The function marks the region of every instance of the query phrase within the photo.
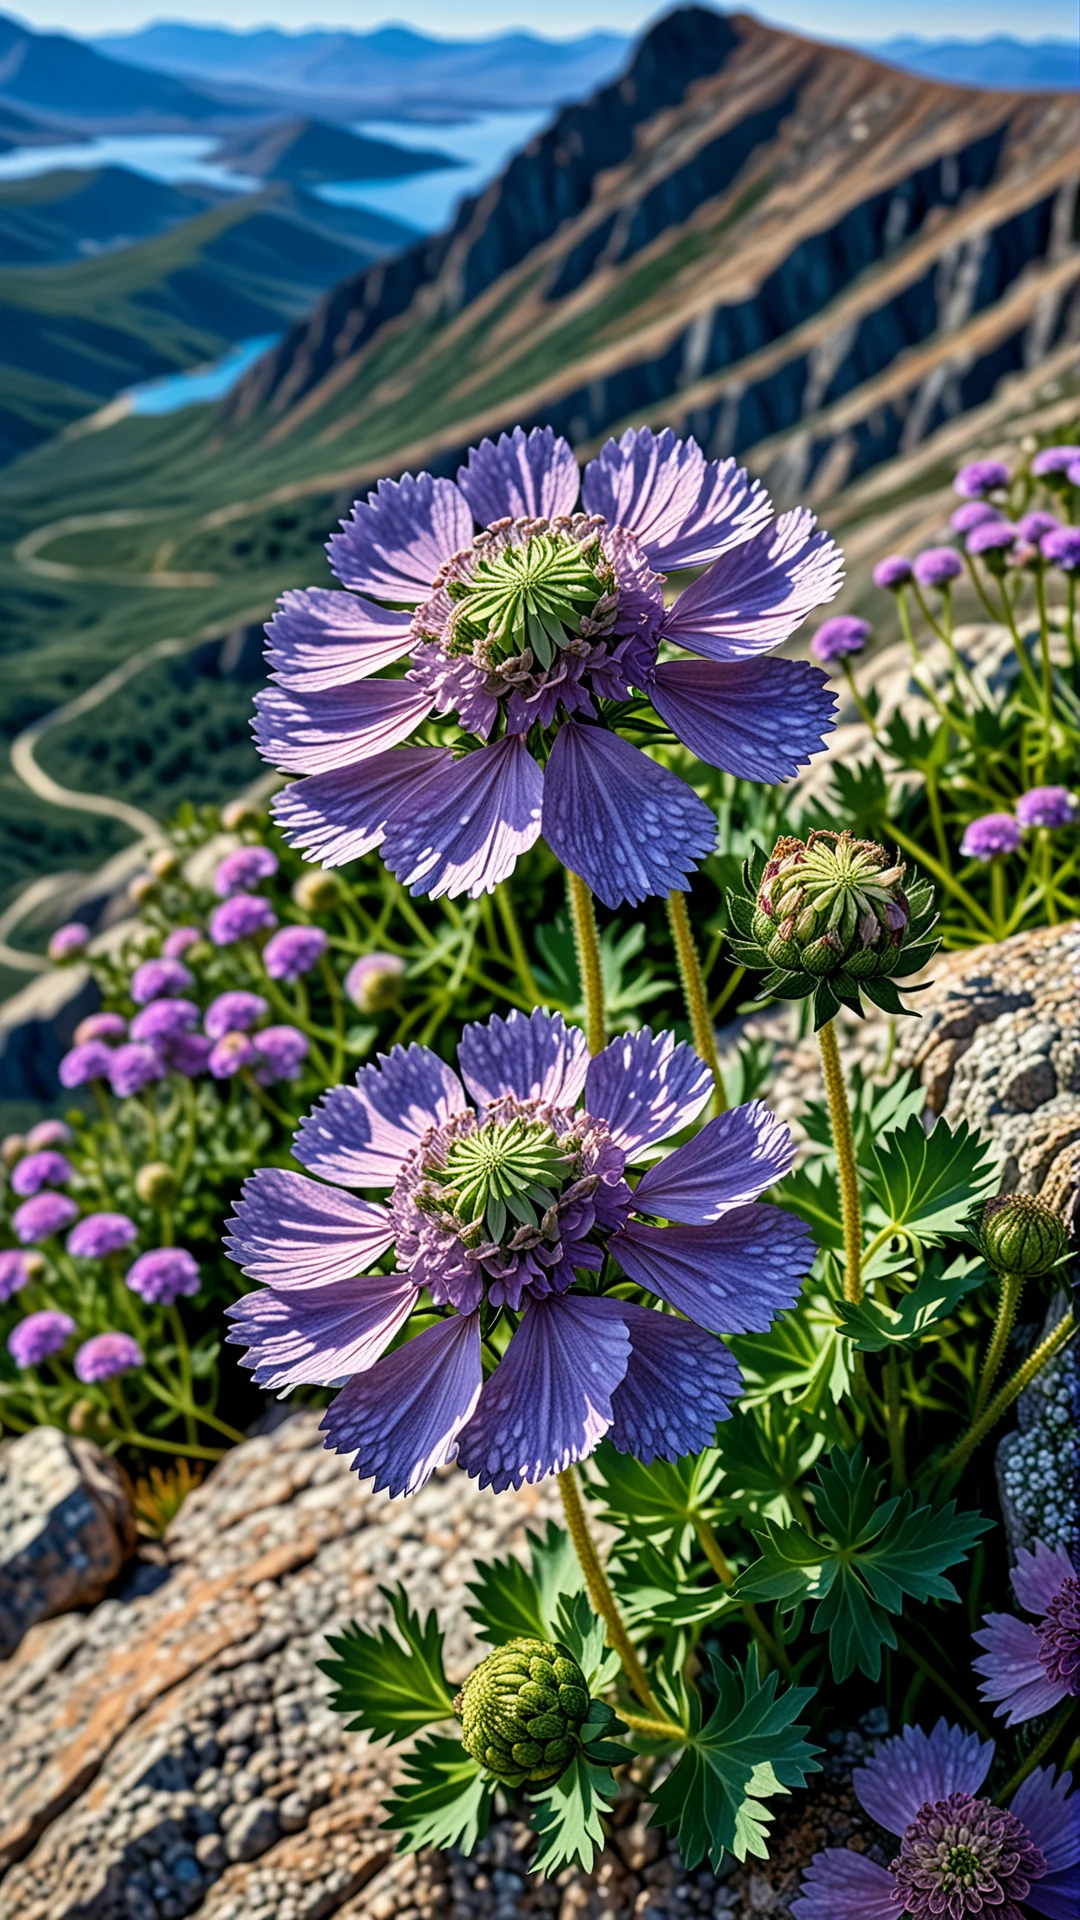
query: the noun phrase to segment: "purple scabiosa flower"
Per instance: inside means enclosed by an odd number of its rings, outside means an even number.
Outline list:
[[[198,1293],[200,1284],[199,1266],[189,1251],[183,1248],[169,1247],[149,1250],[138,1256],[126,1274],[126,1285],[150,1304],[169,1306],[182,1296],[193,1296]]]
[[[163,943],[163,954],[166,958],[179,959],[193,946],[203,938],[201,931],[194,926],[180,926],[169,932]]]
[[[981,524],[986,524],[1003,517],[1000,509],[985,501],[969,500],[956,509],[950,516],[950,524],[953,530],[960,534],[968,533]]]
[[[253,1064],[256,1058],[256,1049],[249,1034],[237,1031],[226,1033],[211,1046],[207,1059],[207,1067],[213,1078],[221,1080],[231,1078],[245,1068]]]
[[[41,1257],[28,1254],[21,1249],[0,1249],[0,1304],[6,1303],[34,1277],[31,1261]]]
[[[1067,572],[1080,569],[1080,527],[1062,527],[1045,535],[1039,543],[1043,558]]]
[[[163,1078],[166,1070],[163,1062],[155,1048],[145,1043],[129,1042],[113,1051],[109,1066],[109,1079],[112,1090],[118,1098],[126,1098],[137,1094],[154,1081]]]
[[[120,1040],[126,1037],[128,1024],[124,1016],[114,1012],[99,1012],[82,1019],[75,1028],[73,1038],[77,1046],[97,1041],[103,1042]]]
[[[61,1351],[68,1339],[76,1330],[76,1323],[66,1313],[46,1309],[29,1315],[17,1323],[8,1336],[8,1350],[17,1367],[23,1370],[36,1366],[44,1359],[51,1357]]]
[[[987,861],[1016,852],[1020,845],[1020,828],[1014,816],[1003,812],[984,815],[968,823],[962,839],[960,851],[964,857]]]
[[[816,659],[826,665],[863,650],[873,631],[870,623],[856,616],[840,614],[826,620],[816,631],[810,643],[810,650]]]
[[[287,1024],[266,1027],[253,1036],[255,1048],[261,1063],[256,1071],[256,1078],[262,1085],[298,1078],[304,1061],[309,1054],[309,1040],[300,1029]]]
[[[376,952],[363,955],[354,962],[345,976],[344,987],[347,997],[358,1010],[366,1014],[383,1011],[394,1005],[399,997],[405,972],[405,963],[400,956]]]
[[[693,754],[738,775],[771,784],[788,778],[821,747],[835,704],[818,669],[804,662],[762,659],[840,588],[843,555],[803,509],[774,517],[769,496],[732,461],[709,462],[695,441],[642,428],[609,441],[580,477],[571,447],[549,428],[520,429],[471,450],[455,481],[423,474],[381,483],[328,543],[332,566],[347,592],[289,592],[269,628],[272,687],[258,695],[257,740],[267,760],[305,778],[277,798],[273,808],[290,841],[325,866],[339,866],[380,845],[386,866],[415,894],[479,896],[505,878],[542,832],[557,857],[611,907],[680,888],[714,843],[714,817],[688,786],[616,731],[610,709],[638,688]],[[455,715],[467,750],[403,744],[431,714]],[[664,576],[688,566],[705,571],[666,609]]]
[[[874,585],[883,590],[896,591],[912,579],[913,569],[912,562],[904,555],[895,554],[886,556],[874,566],[872,577]]]
[[[24,1201],[15,1211],[12,1218],[12,1225],[17,1239],[24,1245],[37,1245],[66,1229],[78,1216],[78,1205],[66,1194],[50,1191],[43,1191]]]
[[[1010,479],[1009,467],[999,460],[983,459],[966,464],[956,474],[953,485],[955,493],[966,499],[978,499],[991,492],[1006,487]]]
[[[168,1043],[167,1060],[170,1069],[188,1078],[194,1078],[207,1070],[212,1044],[206,1036],[198,1033],[186,1033],[177,1036]]]
[[[1031,789],[1018,798],[1015,808],[1016,818],[1022,829],[1043,828],[1062,828],[1073,824],[1076,817],[1076,803],[1068,790],[1059,786],[1044,786]]]
[[[213,881],[214,890],[220,898],[224,899],[236,894],[249,892],[263,880],[270,878],[277,872],[279,864],[277,857],[270,848],[259,844],[240,846],[225,856],[215,870]]]
[[[144,1356],[138,1342],[126,1332],[107,1331],[92,1337],[80,1345],[74,1356],[74,1370],[78,1379],[85,1384],[99,1383],[142,1365]]]
[[[974,556],[1000,555],[1006,553],[1016,543],[1017,531],[1014,523],[1003,518],[985,522],[971,531],[966,538],[965,545],[968,554]]]
[[[184,998],[164,997],[151,1001],[134,1016],[130,1025],[130,1035],[133,1042],[152,1043],[171,1040],[181,1033],[192,1030],[199,1022],[199,1009],[193,1002]]]
[[[194,984],[194,977],[188,968],[178,959],[163,956],[143,962],[134,972],[130,984],[131,997],[141,1006],[156,999],[182,994]]]
[[[927,548],[916,556],[913,566],[914,576],[919,585],[929,588],[946,588],[963,572],[962,562],[955,549],[948,547]]]
[[[689,1047],[645,1028],[589,1057],[584,1034],[543,1010],[466,1026],[457,1052],[462,1078],[425,1046],[399,1047],[330,1092],[299,1128],[294,1154],[316,1179],[269,1167],[247,1181],[226,1243],[232,1256],[261,1286],[230,1309],[232,1334],[261,1386],[348,1380],[323,1420],[329,1447],[354,1455],[356,1472],[397,1493],[413,1491],[451,1458],[496,1491],[534,1481],[589,1455],[604,1435],[640,1460],[671,1459],[709,1444],[740,1388],[739,1372],[718,1333],[762,1329],[796,1299],[814,1249],[802,1222],[758,1198],[792,1163],[791,1135],[759,1101],[724,1113],[629,1186],[625,1173],[698,1115],[711,1094],[711,1075]],[[672,1316],[593,1290],[609,1255],[630,1281],[678,1309]],[[503,1306],[521,1317],[497,1369],[482,1382],[480,1337]],[[425,1291],[441,1319],[392,1353],[385,1352]],[[397,1269],[389,1275],[369,1270],[392,1247]],[[348,1189],[384,1190],[389,1203],[380,1205]]]
[[[210,918],[209,930],[211,941],[218,946],[227,946],[253,936],[258,932],[276,927],[277,917],[268,901],[257,895],[239,893],[231,896],[215,909]]]
[[[981,1698],[998,1702],[995,1711],[1009,1727],[1053,1710],[1065,1698],[1080,1695],[1080,1577],[1064,1547],[1051,1548],[1038,1539],[1032,1552],[1021,1549],[1010,1579],[1018,1605],[1037,1617],[1034,1624],[1008,1614],[986,1614],[974,1640],[985,1650],[972,1664],[981,1677]]]
[[[1040,478],[1050,478],[1066,473],[1069,467],[1080,459],[1080,446],[1070,445],[1061,445],[1040,450],[1032,459],[1031,470],[1033,476]]]
[[[102,1041],[89,1041],[76,1045],[60,1059],[58,1074],[61,1085],[68,1089],[74,1089],[94,1079],[108,1077],[113,1057],[113,1050]]]
[[[129,1217],[119,1212],[102,1211],[86,1215],[73,1227],[67,1238],[67,1251],[74,1257],[93,1259],[103,1258],[128,1246],[137,1238],[137,1227]]]
[[[1037,1914],[1060,1920],[1075,1912],[1080,1890],[1080,1796],[1072,1793],[1069,1773],[1055,1779],[1052,1767],[1038,1767],[1023,1781],[1005,1810],[979,1795],[993,1760],[994,1744],[940,1720],[929,1734],[909,1726],[852,1774],[855,1795],[870,1818],[901,1839],[900,1851],[887,1868],[842,1847],[816,1853],[790,1909],[794,1920],[896,1920],[901,1913],[923,1920],[933,1917],[1025,1920]]]
[[[230,990],[216,997],[207,1008],[203,1020],[203,1029],[212,1041],[219,1040],[231,1032],[248,1032],[269,1012],[269,1004],[263,996],[244,990]]]
[[[1016,524],[1018,534],[1024,541],[1039,542],[1046,535],[1059,529],[1060,523],[1056,516],[1044,510],[1033,510],[1023,515]]]
[[[272,935],[263,951],[263,962],[270,979],[293,982],[314,968],[328,947],[328,936],[319,926],[291,925],[282,928]]]
[[[56,963],[62,963],[73,958],[85,948],[90,938],[90,930],[84,923],[72,922],[64,925],[54,931],[47,944],[47,953],[49,958]]]
[[[46,1187],[59,1187],[64,1185],[73,1177],[73,1169],[67,1158],[60,1152],[54,1149],[44,1149],[27,1155],[17,1163],[12,1172],[11,1181],[12,1192],[21,1197],[28,1197],[36,1194]]]
[[[74,1137],[72,1129],[66,1122],[58,1118],[48,1118],[33,1125],[26,1136],[26,1145],[29,1150],[34,1152],[49,1148],[61,1147],[71,1143]]]

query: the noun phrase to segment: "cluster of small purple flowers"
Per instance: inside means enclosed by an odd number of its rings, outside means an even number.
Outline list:
[[[1038,829],[1055,830],[1074,826],[1077,819],[1077,798],[1062,786],[1041,786],[1029,790],[1018,798],[1013,812],[999,811],[981,816],[969,822],[961,842],[961,852],[964,857],[986,862],[1012,855],[1020,849],[1024,832]]]
[[[956,475],[953,488],[963,502],[951,515],[952,530],[963,539],[965,553],[995,571],[1051,565],[1069,574],[1080,569],[1080,527],[1064,523],[1057,515],[1041,508],[1029,511],[1014,522],[990,496],[1004,494],[1011,481],[1010,469],[1002,461],[987,459],[966,464]],[[964,571],[962,556],[953,546],[936,546],[923,550],[912,560],[901,554],[887,555],[873,570],[874,585],[896,593],[913,582],[916,588],[947,592]],[[1031,475],[1061,493],[1080,489],[1080,446],[1050,447],[1035,455],[1031,463]]]

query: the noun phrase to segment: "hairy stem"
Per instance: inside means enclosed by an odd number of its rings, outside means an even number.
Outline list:
[[[689,919],[686,893],[673,890],[667,897],[667,908],[695,1049],[711,1071],[714,1083],[714,1112],[726,1111],[728,1103],[716,1045],[706,986]]]
[[[1030,1383],[1067,1343],[1077,1328],[1071,1308],[1052,1331],[1032,1352],[1001,1389],[984,1411],[941,1462],[939,1472],[945,1473],[962,1464],[980,1442]]]
[[[973,1420],[979,1420],[988,1403],[991,1389],[999,1371],[1014,1322],[1024,1284],[1024,1276],[1005,1272],[1000,1277],[1000,1289],[994,1327],[981,1370],[973,1412]]]
[[[593,896],[585,881],[567,869],[567,885],[579,974],[584,995],[586,1035],[590,1053],[595,1054],[602,1050],[606,1042],[604,991],[601,955]]]
[[[620,1716],[631,1729],[652,1738],[676,1741],[683,1744],[687,1737],[685,1729],[665,1717],[656,1718],[637,1714],[620,1705],[619,1712]]]
[[[845,1257],[844,1299],[856,1306],[862,1298],[861,1258],[862,1230],[858,1177],[849,1103],[837,1041],[834,1021],[829,1020],[819,1031],[819,1043],[833,1138],[837,1156]]]
[[[575,1467],[571,1466],[557,1476],[568,1528],[584,1575],[591,1605],[607,1624],[609,1642],[618,1654],[629,1685],[650,1716],[660,1722],[666,1718],[653,1692],[643,1666],[630,1638],[591,1534]]]

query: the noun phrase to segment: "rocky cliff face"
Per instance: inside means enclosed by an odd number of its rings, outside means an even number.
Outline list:
[[[692,431],[716,454],[754,450],[780,491],[830,490],[924,438],[949,417],[984,402],[1003,378],[1080,334],[1077,192],[1080,185],[1080,112],[1073,97],[950,89],[763,26],[752,19],[681,8],[646,35],[622,78],[583,104],[565,109],[481,197],[464,203],[451,230],[341,285],[250,374],[232,400],[231,421],[265,427],[274,442],[298,435],[372,461],[372,473],[411,464],[450,464],[467,440],[515,421],[550,420],[586,446],[634,418]]]

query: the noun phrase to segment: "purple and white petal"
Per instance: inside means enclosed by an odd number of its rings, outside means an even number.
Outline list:
[[[991,1614],[984,1617],[982,1629],[972,1636],[985,1652],[972,1662],[974,1671],[982,1676],[980,1694],[983,1700],[1001,1702],[994,1710],[1010,1728],[1038,1714],[1052,1710],[1067,1695],[1065,1687],[1050,1681],[1039,1657],[1040,1636],[1032,1625],[1011,1615]]]
[[[661,630],[662,638],[717,661],[735,660],[768,650],[790,638],[814,608],[833,598],[843,581],[843,554],[827,534],[816,530],[815,516],[803,509],[793,509],[713,565],[685,589],[665,615]]]
[[[284,1290],[322,1286],[363,1274],[391,1246],[393,1237],[385,1209],[335,1187],[329,1187],[283,1168],[262,1168],[247,1180],[226,1229],[225,1247],[248,1276]]]
[[[432,697],[406,679],[377,679],[352,686],[297,696],[282,687],[270,686],[256,694],[255,739],[263,757],[283,770],[307,774],[325,773],[383,753],[407,739],[432,709]]]
[[[1080,1909],[1080,1794],[1072,1792],[1072,1774],[1065,1772],[1055,1781],[1052,1767],[1042,1767],[1035,1769],[1021,1785],[1010,1802],[1009,1810],[1024,1822],[1033,1842],[1045,1855],[1049,1868],[1047,1875],[1032,1885],[1024,1904],[1051,1920],[1073,1920]]]
[[[366,500],[354,503],[351,517],[326,545],[333,571],[345,587],[410,607],[428,598],[438,571],[455,553],[471,545],[474,521],[469,506],[452,481],[423,473],[403,475],[400,481],[382,480]]]
[[[388,821],[381,854],[387,866],[412,894],[452,898],[466,892],[473,898],[492,890],[513,871],[517,858],[539,838],[544,777],[520,734],[510,734],[496,744],[468,753],[441,770],[426,787],[422,808],[404,807]]]
[[[612,1303],[593,1297],[562,1293],[529,1303],[501,1361],[485,1384],[475,1413],[460,1436],[459,1461],[466,1471],[497,1492],[540,1479],[588,1456],[613,1423],[612,1395],[625,1374],[630,1356],[630,1339],[620,1314],[610,1312]]]
[[[470,450],[465,464],[458,470],[457,483],[482,527],[504,518],[551,518],[572,513],[577,503],[580,481],[576,459],[567,441],[550,427],[534,428],[528,434],[518,425],[511,435],[501,434],[497,442],[486,439]]]
[[[668,427],[657,436],[647,428],[627,430],[618,443],[611,438],[585,470],[582,489],[584,508],[634,533],[650,565],[662,571],[703,564],[748,539],[772,518],[773,508],[767,492],[731,459],[709,463],[695,439],[679,440]]]
[[[479,1316],[474,1314],[453,1316],[436,1323],[348,1382],[329,1407],[321,1426],[328,1447],[353,1456],[352,1466],[361,1478],[373,1478],[375,1492],[386,1490],[394,1497],[414,1493],[455,1455],[459,1433],[475,1408],[482,1380]]]
[[[681,741],[701,759],[732,774],[752,781],[775,784],[791,777],[825,745],[824,736],[833,729],[836,700],[821,669],[804,662],[778,659],[723,662],[701,659],[682,659],[658,664],[647,689],[655,709]]]
[[[815,1854],[803,1875],[797,1897],[791,1903],[792,1920],[896,1920],[895,1880],[886,1869],[864,1855],[845,1849],[831,1848]]]
[[[557,735],[547,766],[544,783],[543,830],[545,839],[562,864],[581,877],[605,905],[640,904],[647,896],[687,889],[691,871],[716,845],[716,817],[686,783],[619,736],[600,727],[567,722]]]
[[[371,1368],[409,1317],[421,1291],[405,1274],[376,1275],[282,1292],[260,1287],[226,1309],[231,1325],[227,1343],[247,1348],[241,1364],[253,1370],[255,1383],[273,1390],[302,1383],[326,1385]]]
[[[412,1045],[406,1049],[397,1046],[375,1064],[359,1069],[355,1086],[336,1085],[302,1122],[294,1143],[294,1157],[319,1177],[348,1186],[392,1187],[404,1161],[431,1127],[441,1124],[466,1107],[464,1091],[455,1072],[427,1047]]]
[[[1038,1616],[1045,1613],[1067,1579],[1074,1577],[1074,1567],[1067,1551],[1063,1546],[1052,1547],[1037,1539],[1033,1550],[1018,1549],[1016,1565],[1011,1574],[1011,1582],[1018,1604]]]
[[[631,1160],[696,1119],[714,1091],[711,1071],[688,1044],[676,1043],[670,1031],[654,1034],[648,1027],[614,1040],[589,1062],[585,1082],[585,1107],[590,1114],[605,1121],[612,1137]]]
[[[991,1766],[995,1744],[947,1722],[942,1717],[929,1735],[919,1728],[908,1725],[900,1735],[886,1741],[871,1759],[854,1770],[853,1785],[857,1798],[870,1817],[892,1834],[901,1837],[924,1803],[944,1799],[954,1792],[976,1796]]]
[[[631,1338],[631,1353],[627,1371],[612,1397],[613,1423],[608,1436],[615,1447],[648,1465],[656,1459],[673,1460],[713,1445],[717,1423],[729,1417],[743,1385],[739,1366],[722,1342],[686,1320],[621,1301],[612,1301]]]
[[[266,629],[269,642],[267,654],[271,678],[298,692],[320,691],[363,679],[403,657],[413,645],[411,616],[407,612],[388,610],[347,592],[314,589],[286,591]]]
[[[778,1313],[792,1307],[798,1299],[802,1281],[814,1262],[814,1242],[806,1224],[781,1208],[763,1202],[733,1209],[712,1225],[659,1227],[631,1219],[607,1244],[628,1276],[714,1335],[766,1331]]]
[[[464,1083],[479,1105],[486,1106],[507,1093],[561,1107],[573,1107],[585,1083],[589,1057],[585,1035],[577,1027],[567,1027],[561,1014],[538,1008],[529,1016],[516,1009],[505,1018],[498,1016],[465,1026],[457,1053]]]
[[[289,844],[299,848],[312,860],[328,867],[343,866],[380,845],[388,822],[401,805],[413,809],[422,787],[453,764],[449,749],[441,747],[404,747],[381,753],[361,763],[296,781],[275,796],[271,809]]]
[[[692,1139],[645,1172],[634,1194],[637,1211],[689,1224],[716,1222],[726,1211],[754,1200],[790,1170],[795,1150],[789,1129],[761,1101],[753,1101],[714,1117]]]

